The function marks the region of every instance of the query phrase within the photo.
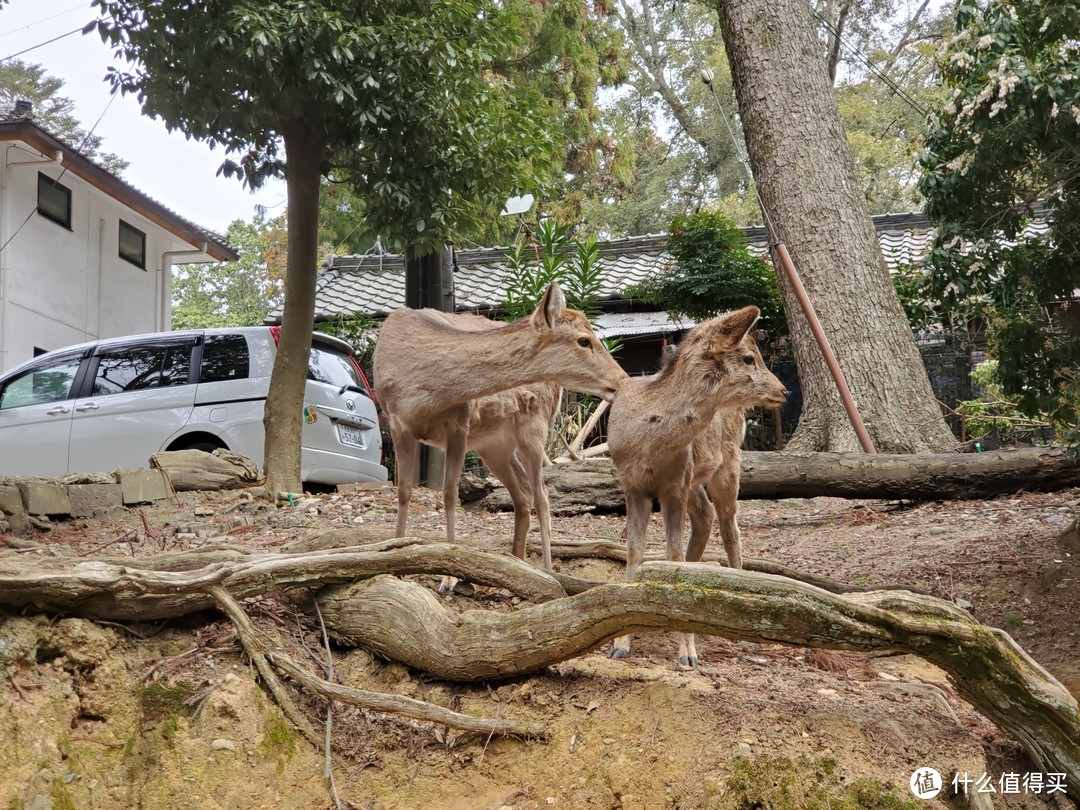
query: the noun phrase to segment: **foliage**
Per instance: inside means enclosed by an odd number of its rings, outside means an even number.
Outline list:
[[[724,312],[752,304],[762,310],[760,325],[774,338],[786,333],[787,327],[775,274],[765,262],[748,251],[742,232],[728,220],[716,213],[705,212],[686,217],[676,217],[671,223],[668,248],[675,262],[668,270],[626,291],[627,296],[637,297],[661,307],[673,315],[681,315],[700,321]]]
[[[960,323],[977,316],[985,319],[1003,390],[1029,417],[1045,411],[1064,432],[1080,432],[1080,341],[1066,325],[1067,301],[1080,285],[1080,42],[1075,38],[1079,3],[1043,0],[1012,5],[995,0],[982,7],[966,0],[956,10],[957,33],[942,53],[938,69],[951,95],[940,111],[921,158],[924,174],[919,186],[927,201],[926,210],[939,232],[931,258],[931,282],[947,316]],[[1050,231],[1044,237],[1024,235],[1024,228],[1043,204]]]
[[[955,410],[963,419],[968,440],[977,441],[991,435],[995,436],[1001,445],[1011,446],[1023,441],[1029,442],[1040,438],[1049,426],[1043,419],[1026,417],[1019,409],[1017,397],[1005,394],[997,381],[998,361],[988,360],[978,365],[971,373],[972,382],[983,391],[980,398],[959,402]]]
[[[71,146],[112,173],[119,175],[127,168],[129,162],[114,154],[101,151],[103,140],[99,135],[87,134],[74,114],[75,104],[73,100],[60,94],[64,84],[63,79],[47,74],[43,65],[13,59],[0,63],[0,105],[13,105],[16,100],[24,99],[33,103],[32,121],[60,140]]]
[[[237,219],[228,228],[228,242],[240,256],[236,262],[225,264],[198,264],[177,266],[172,286],[172,324],[174,329],[183,329],[259,325],[274,306],[280,303],[282,270],[277,252],[283,225],[280,218],[268,222],[258,212],[249,224]]]
[[[353,347],[357,361],[365,371],[369,378],[372,376],[372,360],[378,333],[378,320],[361,312],[349,315],[338,315],[315,325],[318,331],[341,338]]]
[[[517,17],[492,0],[362,2],[345,0],[298,3],[285,0],[255,4],[238,0],[207,0],[162,4],[149,0],[93,0],[106,16],[96,24],[101,35],[137,65],[132,73],[112,72],[113,86],[139,94],[146,113],[191,136],[222,146],[240,158],[223,165],[225,175],[242,175],[252,187],[285,170],[281,139],[290,127],[302,127],[323,151],[323,171],[348,182],[363,200],[368,223],[394,245],[422,250],[442,245],[452,228],[498,209],[508,189],[544,184],[552,145],[541,119],[532,112],[540,102],[534,90],[519,87],[493,71],[496,64],[513,60],[525,44]]]
[[[915,330],[926,330],[940,324],[940,316],[930,288],[929,277],[920,265],[909,263],[902,263],[897,265],[892,274],[894,288],[903,307],[909,323]]]

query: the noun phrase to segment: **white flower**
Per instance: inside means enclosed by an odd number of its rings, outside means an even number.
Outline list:
[[[988,34],[983,36],[977,41],[976,46],[977,50],[981,50],[989,48],[993,42],[993,39],[991,35]]]
[[[983,137],[982,133],[975,132],[977,133],[973,133],[971,139],[973,144],[977,145],[980,144]]]
[[[1058,103],[1055,101],[1052,106],[1050,113],[1050,118],[1056,118],[1059,112]]]
[[[1046,17],[1043,22],[1039,30],[1040,34],[1045,32],[1049,27],[1051,21],[1050,17]]]
[[[1080,105],[1074,104],[1070,106],[1069,111],[1073,116],[1075,121],[1080,125]]]

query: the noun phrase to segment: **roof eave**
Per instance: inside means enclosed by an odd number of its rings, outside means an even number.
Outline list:
[[[31,121],[16,121],[12,122],[0,122],[0,142],[21,140],[46,155],[53,154],[59,151],[63,153],[61,164],[74,174],[194,247],[199,249],[205,242],[207,255],[219,262],[237,261],[239,257],[237,252],[208,232],[202,231],[127,183],[99,166],[74,149],[43,130]]]

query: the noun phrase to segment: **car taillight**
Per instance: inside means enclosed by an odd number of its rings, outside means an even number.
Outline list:
[[[364,386],[368,393],[369,397],[377,407],[378,403],[373,390],[369,383],[363,370],[353,355],[349,355],[349,359],[357,372]]]
[[[281,326],[270,326],[270,332],[274,340],[276,347],[280,345],[280,334]]]

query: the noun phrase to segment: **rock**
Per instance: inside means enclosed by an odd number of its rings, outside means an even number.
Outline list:
[[[1064,516],[1060,514],[1054,514],[1043,518],[1044,522],[1052,524],[1062,523],[1064,520]]]
[[[971,610],[974,604],[969,601],[962,598],[957,597],[954,601],[956,605],[962,609],[967,610]]]
[[[219,738],[212,741],[211,745],[213,750],[220,750],[235,751],[235,745],[231,740]]]
[[[751,746],[745,742],[739,742],[737,746],[736,756],[741,757],[750,757],[753,753]]]

